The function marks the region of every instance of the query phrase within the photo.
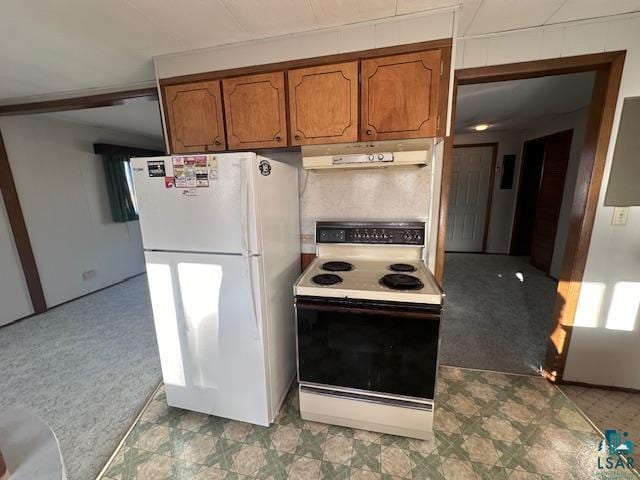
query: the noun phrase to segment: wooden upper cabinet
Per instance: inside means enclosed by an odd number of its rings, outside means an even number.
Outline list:
[[[280,72],[270,73],[225,79],[222,80],[225,110],[225,122],[229,149],[280,147],[287,146],[286,110],[284,73]]]
[[[226,150],[223,118],[222,101],[219,81],[206,81],[195,83],[165,86],[163,90],[163,99],[165,107],[165,116],[170,143],[171,153],[184,153]]]
[[[352,62],[291,70],[288,74],[289,94],[289,114],[291,130],[291,143],[295,145],[336,143],[357,141],[358,135],[358,62]]]
[[[363,141],[372,140],[386,140],[436,136],[439,107],[438,103],[441,69],[441,50],[430,50],[422,52],[362,60],[362,92],[361,136]]]

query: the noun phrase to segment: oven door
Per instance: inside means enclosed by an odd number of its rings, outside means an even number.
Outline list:
[[[433,400],[436,373],[440,314],[441,306],[312,297],[297,297],[296,302],[298,362],[298,379],[301,383],[341,387],[396,396],[406,396]]]

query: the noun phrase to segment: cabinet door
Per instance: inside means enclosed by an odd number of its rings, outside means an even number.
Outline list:
[[[280,147],[287,146],[285,92],[283,72],[272,73],[232,78],[223,80],[223,89],[225,109],[225,122],[229,149]]]
[[[356,62],[338,64],[292,70],[288,73],[291,132],[291,144],[296,145],[334,143],[357,141],[358,119],[358,66]]]
[[[441,70],[441,54],[439,49],[422,52],[370,59],[362,61],[362,141],[375,140],[400,139],[435,136],[438,122],[438,98]]]
[[[226,150],[224,130],[220,81],[207,81],[196,83],[164,87],[163,96],[171,153],[185,153]]]

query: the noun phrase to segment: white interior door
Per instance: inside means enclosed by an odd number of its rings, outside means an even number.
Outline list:
[[[258,257],[247,257],[240,255],[225,255],[159,252],[146,252],[145,257],[156,332],[168,405],[181,408],[268,426],[269,420],[264,343],[260,311],[260,290],[255,287],[256,279],[260,277]]]
[[[462,252],[483,252],[483,243],[485,232],[485,225],[488,212],[488,203],[491,175],[493,151],[493,147],[489,146],[481,147],[454,147],[449,200],[446,250]]]

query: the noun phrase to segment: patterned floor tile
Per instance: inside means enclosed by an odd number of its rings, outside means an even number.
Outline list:
[[[231,420],[226,423],[222,436],[227,439],[237,441],[243,441],[253,430],[253,425],[248,423]]]
[[[208,457],[215,451],[218,438],[208,435],[199,434],[195,433],[193,437],[185,444],[183,452],[183,459],[188,462],[200,464],[205,464]]]
[[[320,478],[321,461],[308,457],[300,456],[296,456],[291,465],[289,472],[289,478],[292,480],[316,480]]]
[[[331,463],[323,461],[320,468],[320,480],[348,480],[350,476],[350,469],[348,465],[336,464]]]
[[[445,458],[442,464],[442,469],[446,480],[476,480],[473,464],[470,462],[452,458]]]
[[[438,453],[436,440],[434,436],[429,437],[431,438],[425,440],[417,439],[409,439],[409,450],[417,452],[424,454]]]
[[[362,440],[367,442],[374,443],[380,443],[382,434],[377,432],[373,432],[364,430],[354,429],[354,439]]]
[[[465,436],[464,441],[464,447],[468,454],[470,460],[475,463],[486,464],[491,466],[496,465],[499,461],[499,457],[497,451],[494,446],[493,442],[489,439],[476,436]]]
[[[267,450],[265,458],[266,462],[259,470],[255,476],[255,478],[273,480],[283,480],[288,478],[288,473],[294,458],[293,454],[285,452],[281,452],[273,450]]]
[[[337,464],[350,465],[353,454],[353,439],[351,438],[340,435],[328,434],[325,443],[323,460],[329,462]]]
[[[355,468],[350,469],[350,480],[381,480],[381,474],[379,473],[368,470],[364,470]]]
[[[369,470],[375,472],[380,472],[381,470],[380,464],[381,446],[379,443],[372,443],[359,440],[354,440],[353,447],[354,454],[351,460],[351,466],[357,469]]]
[[[436,430],[453,433],[460,433],[460,426],[456,414],[445,410],[438,410],[438,414],[434,416],[434,421],[433,426],[434,430]]]
[[[412,469],[409,450],[393,446],[381,446],[381,473],[402,478],[410,478]]]
[[[464,446],[464,437],[460,434],[450,434],[443,432],[437,432],[436,430],[435,435],[439,456],[450,458],[449,457],[467,461],[469,460],[469,455]]]
[[[308,430],[302,430],[300,434],[300,439],[296,451],[296,455],[307,456],[322,461],[327,434],[323,433],[314,433]]]
[[[301,430],[287,425],[277,425],[277,428],[271,433],[270,438],[272,448],[282,452],[295,453],[300,439]]]
[[[204,480],[285,480],[289,479],[330,480],[368,479],[389,480],[469,479],[480,480],[555,480],[596,478],[597,450],[601,437],[570,401],[554,386],[541,378],[441,367],[434,420],[434,435],[425,441],[302,420],[300,416],[297,391],[290,392],[275,423],[267,428],[168,407],[162,388],[148,405],[105,471],[103,480],[155,479]]]
[[[409,454],[411,460],[412,474],[412,479],[423,479],[444,480],[444,474],[441,466],[442,462],[442,458],[438,455],[434,453],[430,454],[425,454],[411,450]]]

